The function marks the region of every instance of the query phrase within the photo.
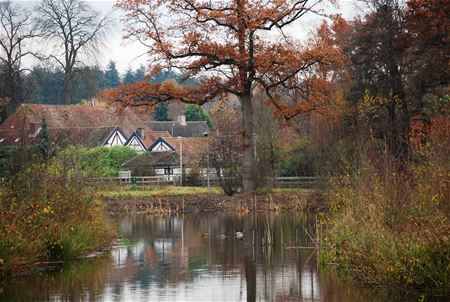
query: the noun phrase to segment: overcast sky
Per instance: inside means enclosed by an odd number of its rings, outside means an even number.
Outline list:
[[[141,64],[146,65],[145,48],[141,45],[137,43],[124,42],[122,39],[122,25],[120,21],[121,16],[121,12],[114,10],[113,6],[116,1],[106,0],[85,0],[103,15],[109,13],[114,22],[108,34],[105,46],[102,50],[96,62],[90,62],[95,63],[104,68],[110,59],[117,63],[117,67],[122,74],[130,67],[134,69]],[[301,39],[313,31],[316,26],[321,23],[321,18],[313,14],[307,15],[301,20],[295,23],[288,29],[288,33],[296,38]],[[361,12],[356,0],[339,0],[339,7],[328,5],[326,8],[327,12],[340,13],[346,18],[350,18]],[[16,0],[12,1],[24,3],[30,9],[34,7],[39,1]],[[32,66],[35,62],[29,60],[24,64]]]

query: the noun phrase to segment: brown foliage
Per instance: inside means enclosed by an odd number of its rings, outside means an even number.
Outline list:
[[[274,29],[281,30],[298,19],[306,13],[312,11],[315,4],[321,1],[294,1],[290,0],[278,1],[236,1],[207,2],[194,0],[176,1],[155,1],[119,0],[115,6],[126,12],[127,38],[138,40],[148,47],[153,62],[150,66],[150,76],[165,68],[174,68],[180,70],[185,77],[196,77],[200,82],[197,88],[181,88],[177,85],[171,85],[165,89],[155,84],[136,84],[129,87],[122,86],[116,90],[110,90],[103,94],[103,98],[129,105],[146,105],[168,100],[181,100],[182,102],[202,104],[224,93],[230,93],[239,96],[251,94],[255,86],[263,87],[269,97],[274,99],[274,105],[289,118],[306,109],[287,106],[278,98],[290,89],[298,89],[297,98],[303,97],[309,100],[319,96],[319,89],[307,89],[313,84],[306,80],[311,77],[317,64],[330,64],[336,60],[337,54],[324,43],[311,43],[305,47],[288,38],[275,41],[266,37],[265,33]],[[168,24],[164,17],[173,16]]]
[[[139,84],[129,87],[122,86],[115,90],[106,91],[103,96],[106,100],[118,102],[123,106],[137,105],[150,106],[162,101],[177,100],[184,102],[202,104],[215,98],[230,94],[235,95],[241,103],[243,115],[243,191],[253,191],[253,157],[252,148],[254,92],[256,87],[262,88],[274,107],[282,117],[288,119],[308,109],[303,103],[292,102],[291,92],[295,90],[295,99],[309,102],[323,95],[318,85],[313,85],[317,66],[321,64],[331,64],[336,58],[335,52],[325,44],[310,43],[302,46],[285,35],[283,30],[309,12],[315,12],[314,7],[323,0],[240,0],[218,1],[185,0],[157,1],[128,0],[118,0],[115,6],[125,12],[127,38],[137,40],[147,47],[151,60],[149,77],[167,67],[181,72],[185,79],[196,78],[197,88],[181,88],[177,85],[171,85],[166,89],[154,84]],[[278,40],[268,37],[271,30],[279,30],[282,34]]]

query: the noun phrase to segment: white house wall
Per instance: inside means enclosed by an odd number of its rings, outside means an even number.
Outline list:
[[[129,143],[126,145],[137,152],[145,152],[145,147],[143,146],[142,145],[136,137],[133,137]]]
[[[167,144],[161,141],[155,145],[150,151],[153,152],[162,152],[173,151]]]
[[[124,146],[126,142],[126,138],[121,134],[121,132],[116,129],[114,132],[105,144],[104,146],[106,147],[123,146]]]

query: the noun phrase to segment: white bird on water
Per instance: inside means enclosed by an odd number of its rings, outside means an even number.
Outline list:
[[[236,230],[234,234],[234,237],[238,239],[242,239],[244,235],[244,230],[242,229],[243,230],[239,231]]]

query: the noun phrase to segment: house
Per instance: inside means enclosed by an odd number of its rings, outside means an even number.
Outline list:
[[[127,169],[131,170],[133,175],[143,176],[144,175],[180,175],[180,161],[182,161],[183,170],[183,174],[187,175],[198,174],[203,174],[206,166],[207,138],[203,137],[188,137],[184,138],[164,137],[160,137],[147,147],[148,152],[139,155],[122,165],[123,169]]]
[[[115,127],[109,134],[109,135],[105,141],[104,140],[103,146],[108,147],[120,146],[124,146],[125,145],[127,141],[127,137],[126,136],[119,127]]]
[[[159,152],[155,153],[147,152],[137,156],[126,162],[121,165],[122,169],[131,171],[131,174],[135,176],[147,176],[166,175],[170,177],[174,175],[180,175],[179,162],[180,157],[178,153],[174,152]]]
[[[168,132],[164,131],[150,131],[147,129],[142,128],[138,128],[135,132],[134,131],[125,143],[124,146],[128,146],[139,153],[143,153],[144,152],[149,151],[149,146],[153,145],[154,142],[161,136],[170,136]]]
[[[77,105],[52,105],[30,104],[23,104],[0,125],[0,146],[24,144],[33,142],[38,138],[41,130],[41,122],[44,117],[53,142],[54,141],[64,141],[65,144],[77,144],[88,147],[101,146],[113,146],[124,145],[128,139],[137,129],[146,127],[143,113],[130,109],[125,109],[121,114],[117,114],[113,108],[101,107],[92,107]]]
[[[164,138],[160,137],[158,139],[153,142],[153,144],[148,147],[148,151],[156,153],[163,152],[176,152],[176,150],[170,145],[167,142]]]
[[[55,105],[23,104],[0,125],[0,146],[31,144],[37,141],[42,130],[42,120],[45,119],[52,141],[62,146],[71,145],[78,145],[86,147],[94,147],[103,146],[107,147],[120,146],[128,146],[141,154],[122,166],[132,168],[134,173],[151,173],[142,175],[180,175],[180,161],[182,161],[183,171],[190,174],[203,169],[207,143],[204,133],[210,131],[206,122],[186,122],[184,117],[180,116],[176,122],[145,121],[146,115],[127,108],[118,116],[113,108],[75,105]],[[172,133],[178,137],[172,137]]]

